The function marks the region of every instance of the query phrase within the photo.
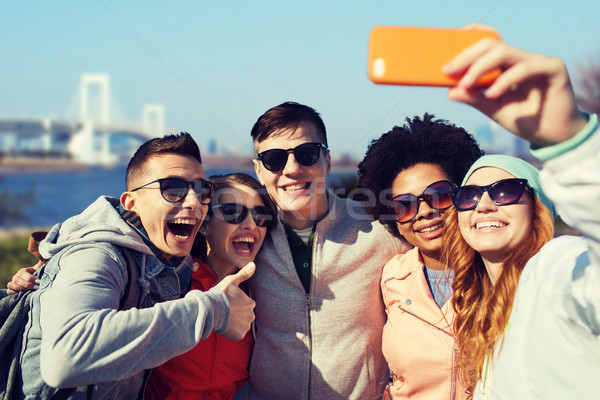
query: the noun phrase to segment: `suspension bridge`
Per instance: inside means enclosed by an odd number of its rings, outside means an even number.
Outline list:
[[[164,135],[164,108],[162,104],[147,104],[143,106],[139,123],[116,122],[111,117],[111,111],[114,107],[110,89],[110,78],[108,74],[82,74],[76,96],[78,115],[72,119],[51,117],[39,118],[0,118],[0,156],[16,158],[21,157],[52,159],[62,159],[89,165],[110,166],[126,163],[141,143],[153,137]]]

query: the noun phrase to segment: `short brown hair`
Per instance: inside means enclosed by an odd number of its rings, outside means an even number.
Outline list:
[[[198,145],[189,133],[185,132],[176,135],[172,134],[159,138],[154,138],[142,144],[135,153],[128,164],[126,172],[126,182],[128,190],[131,181],[138,175],[143,172],[146,162],[152,157],[161,154],[170,153],[194,157],[201,165],[202,163],[200,152]]]
[[[295,131],[301,123],[306,122],[312,123],[315,127],[324,145],[328,146],[325,125],[319,113],[311,107],[294,102],[289,101],[271,108],[258,118],[251,131],[252,140],[256,142],[261,142],[269,137],[275,132],[285,129],[290,129]]]

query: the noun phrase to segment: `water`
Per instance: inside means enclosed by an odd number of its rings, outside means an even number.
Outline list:
[[[17,223],[13,222],[0,221],[0,228],[23,227],[48,227],[53,225],[81,212],[102,194],[119,198],[125,190],[125,166],[110,169],[102,168],[91,168],[85,171],[17,174],[5,175],[0,178],[0,193],[7,191],[13,195],[26,193],[32,186],[35,196],[35,203],[25,208],[23,213],[29,218],[21,220]],[[232,172],[224,170],[208,170],[204,170],[207,176]],[[253,176],[255,176],[253,171],[245,171]]]
[[[24,213],[28,218],[22,219],[17,223],[12,222],[0,221],[0,228],[25,227],[49,227],[83,211],[89,205],[101,195],[113,196],[118,198],[125,189],[125,166],[110,169],[102,168],[92,168],[82,171],[15,174],[0,176],[0,194],[6,190],[13,194],[26,193],[33,185],[35,196],[35,203],[25,208]],[[335,184],[351,173],[341,171],[333,174],[328,180],[328,185]],[[235,171],[219,169],[205,169],[206,176],[217,174],[227,174]],[[255,177],[253,169],[245,172]]]

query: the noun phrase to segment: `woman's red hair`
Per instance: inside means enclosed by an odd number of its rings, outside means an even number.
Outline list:
[[[554,221],[550,211],[533,195],[534,200],[532,210],[532,231],[529,238],[508,254],[495,286],[489,278],[481,256],[466,243],[460,232],[458,222],[458,213],[453,207],[446,221],[446,231],[443,255],[446,264],[455,271],[452,302],[457,314],[455,320],[455,331],[459,352],[458,363],[460,379],[472,392],[477,382],[482,376],[482,370],[485,359],[493,356],[496,343],[502,339],[508,322],[520,276],[528,261],[540,250],[543,245],[552,239],[554,230]]]

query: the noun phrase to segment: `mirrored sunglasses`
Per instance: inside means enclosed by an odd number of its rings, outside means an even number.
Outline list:
[[[455,207],[459,211],[465,211],[475,209],[486,191],[495,205],[500,206],[513,204],[519,201],[527,185],[527,179],[511,178],[498,181],[486,186],[482,186],[468,185],[460,187],[454,190],[452,194],[452,201]]]
[[[419,208],[421,199],[427,203],[431,207],[437,210],[443,210],[448,208],[452,205],[451,194],[456,185],[449,181],[443,180],[432,183],[426,187],[422,194],[418,196],[410,193],[402,194],[395,196],[392,200],[392,211],[395,217],[396,221],[402,223],[410,221],[417,215]]]

